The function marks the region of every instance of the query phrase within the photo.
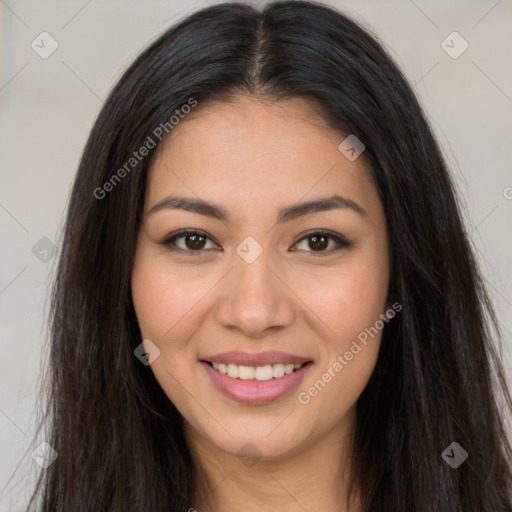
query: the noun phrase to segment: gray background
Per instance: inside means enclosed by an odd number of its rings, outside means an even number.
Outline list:
[[[1,354],[0,417],[0,511],[20,510],[37,467],[29,455],[38,443],[33,439],[38,399],[37,390],[47,307],[48,287],[54,272],[55,257],[45,263],[31,250],[44,236],[58,244],[67,197],[86,137],[108,91],[144,45],[184,15],[207,3],[203,1],[44,1],[0,0],[0,147],[1,163],[0,218],[2,233],[2,263],[0,269]],[[375,32],[405,72],[426,110],[453,172],[464,205],[466,222],[504,329],[506,366],[511,369],[512,247],[511,239],[512,199],[511,148],[512,133],[511,2],[506,0],[413,1],[409,0],[384,1],[328,1]],[[44,60],[30,46],[43,30],[49,32],[59,45],[53,54]],[[447,54],[440,44],[454,31],[460,33],[470,46],[456,59]],[[452,53],[462,48],[460,40],[448,38]]]

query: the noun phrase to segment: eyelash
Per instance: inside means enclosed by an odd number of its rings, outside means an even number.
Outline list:
[[[199,235],[215,243],[212,238],[208,236],[205,232],[198,230],[182,230],[170,235],[157,244],[167,246],[169,250],[178,252],[201,255],[203,253],[209,249],[201,249],[196,251],[183,249],[174,246],[175,241],[188,235]],[[340,235],[330,231],[320,229],[306,234],[306,235],[293,244],[295,245],[315,235],[321,235],[326,236],[334,241],[339,245],[337,247],[321,251],[305,251],[322,256],[330,254],[341,249],[350,247],[352,244]]]

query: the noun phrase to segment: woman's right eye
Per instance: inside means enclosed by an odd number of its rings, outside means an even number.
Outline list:
[[[166,237],[163,241],[159,242],[159,244],[167,246],[171,251],[179,251],[191,253],[200,253],[207,249],[218,248],[218,247],[209,236],[202,232],[193,230],[184,230]],[[212,248],[205,247],[210,240],[213,246]]]

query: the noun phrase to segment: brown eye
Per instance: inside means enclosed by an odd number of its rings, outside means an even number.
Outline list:
[[[167,246],[172,250],[181,251],[190,253],[194,252],[198,253],[205,252],[206,249],[218,248],[214,242],[205,234],[195,231],[183,231],[168,237],[159,244]],[[207,247],[208,242],[210,242],[212,246]]]
[[[199,250],[204,248],[206,237],[205,237],[201,235],[186,235],[182,238],[184,238],[186,247],[191,250]]]
[[[349,247],[351,244],[341,236],[330,232],[320,232],[322,231],[312,233],[301,239],[297,244],[298,249],[308,252],[325,253],[330,253],[339,249]]]
[[[315,235],[308,237],[309,241],[309,247],[315,251],[316,251],[320,250],[321,251],[327,248],[329,244],[329,237],[328,237],[324,235],[317,236],[319,235]]]

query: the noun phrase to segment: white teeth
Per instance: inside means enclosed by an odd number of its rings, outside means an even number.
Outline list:
[[[247,380],[254,379],[255,375],[255,368],[246,366],[239,365],[238,368],[238,377],[243,380]]]
[[[244,380],[254,380],[265,381],[270,380],[273,378],[280,378],[297,370],[303,366],[303,364],[277,364],[254,367],[232,364],[216,363],[212,363],[213,368],[221,373],[225,374],[232,378],[238,378]]]
[[[294,370],[294,365],[292,364],[286,364],[288,365],[284,365],[284,370],[285,374],[289,374],[293,372]]]
[[[283,377],[285,373],[284,370],[284,364],[276,364],[272,366],[273,370],[273,376],[274,378],[278,378]]]
[[[238,366],[234,364],[228,364],[227,369],[227,374],[229,377],[236,378],[240,375],[239,374]]]
[[[267,366],[258,367],[256,368],[255,375],[256,380],[265,381],[265,380],[269,380],[273,378],[273,370],[271,365],[265,365]]]

